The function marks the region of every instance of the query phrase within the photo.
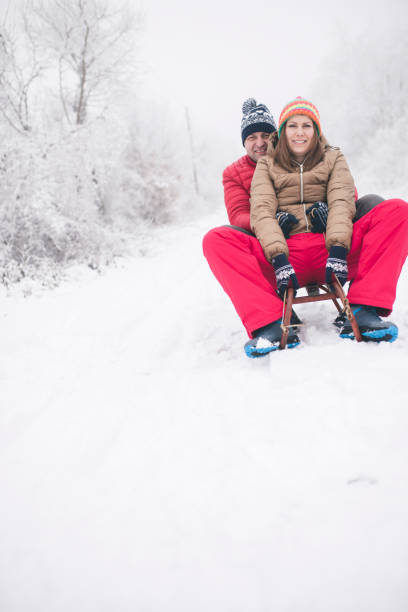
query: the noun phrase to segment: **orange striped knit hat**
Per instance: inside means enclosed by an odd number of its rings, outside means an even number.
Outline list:
[[[319,137],[321,133],[320,118],[318,110],[312,103],[299,96],[294,100],[288,103],[283,109],[279,117],[278,132],[278,136],[280,137],[283,126],[290,117],[296,115],[307,115],[312,119],[317,129]]]

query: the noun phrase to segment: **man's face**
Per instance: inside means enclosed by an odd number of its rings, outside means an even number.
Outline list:
[[[254,132],[247,137],[244,143],[244,146],[249,157],[256,163],[262,156],[266,154],[267,150],[267,144],[270,134],[263,132]]]

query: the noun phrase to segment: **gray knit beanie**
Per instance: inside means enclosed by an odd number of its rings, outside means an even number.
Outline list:
[[[255,132],[260,132],[271,133],[277,130],[275,122],[268,108],[263,104],[258,104],[254,98],[249,98],[243,103],[242,108],[243,115],[241,123],[241,129],[242,141],[243,145],[249,135]]]

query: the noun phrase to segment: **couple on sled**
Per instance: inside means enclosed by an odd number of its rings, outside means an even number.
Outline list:
[[[203,250],[212,271],[231,300],[250,338],[244,348],[248,357],[260,357],[278,349],[282,335],[282,301],[288,288],[298,289],[313,284],[332,284],[334,273],[341,285],[351,281],[347,296],[364,341],[391,342],[398,337],[398,327],[385,318],[391,313],[396,294],[397,282],[408,251],[408,203],[400,199],[385,200],[378,195],[368,195],[359,199],[346,159],[338,147],[330,146],[323,134],[318,109],[309,101],[299,97],[283,107],[277,126],[268,108],[251,98],[244,102],[241,129],[242,143],[247,153],[225,169],[223,175],[225,203],[230,224],[212,229],[204,237]],[[335,321],[341,338],[355,338],[350,321],[340,314]],[[290,328],[286,346],[291,349],[300,343],[296,325]],[[301,323],[293,312],[292,323]]]

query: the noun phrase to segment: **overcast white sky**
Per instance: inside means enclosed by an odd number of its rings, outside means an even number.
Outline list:
[[[377,37],[381,46],[381,32],[389,28],[397,30],[400,24],[408,21],[408,0],[343,0],[339,2],[311,0],[307,3],[295,0],[289,3],[259,0],[255,3],[242,0],[208,0],[204,2],[193,2],[189,0],[142,0],[141,5],[146,15],[143,54],[148,64],[148,94],[161,99],[169,106],[180,110],[180,115],[188,105],[194,129],[219,142],[221,148],[234,149],[230,154],[241,153],[240,134],[241,107],[244,99],[251,96],[267,104],[276,118],[284,104],[297,95],[310,96],[321,63],[336,42],[347,39],[346,32],[363,37]],[[9,5],[9,17],[21,0],[0,0],[0,11]],[[336,86],[335,72],[326,84],[332,88]]]
[[[253,97],[267,104],[276,118],[285,103],[298,95],[310,96],[314,79],[318,76],[320,64],[335,43],[345,38],[345,31],[362,37],[375,36],[381,41],[381,32],[388,28],[398,29],[399,23],[408,21],[408,2],[404,0],[343,0],[339,2],[311,0],[307,3],[295,0],[289,3],[259,0],[255,3],[242,0],[208,0],[202,4],[180,0],[145,0],[146,20],[146,35],[145,48],[155,76],[156,90],[176,104],[189,106],[193,121],[203,126],[207,135],[213,131],[215,139],[232,143],[232,134],[240,152],[240,134],[241,104],[246,97]],[[336,87],[336,77],[334,73],[327,87]]]

